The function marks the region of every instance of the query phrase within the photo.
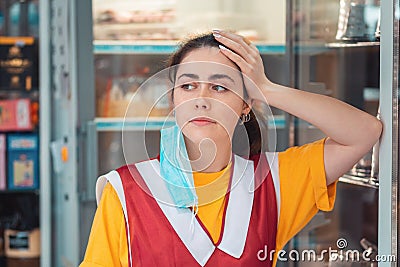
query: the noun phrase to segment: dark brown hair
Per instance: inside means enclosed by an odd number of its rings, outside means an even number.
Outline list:
[[[233,150],[236,154],[249,157],[251,156],[260,154],[262,143],[260,126],[252,109],[250,112],[250,120],[244,124],[247,134],[248,141],[246,140],[238,134],[238,125],[235,129],[232,142]],[[219,48],[220,43],[215,39],[212,33],[206,33],[204,34],[195,36],[181,43],[176,52],[171,55],[168,62],[169,71],[169,78],[174,85],[175,83],[176,72],[177,68],[173,68],[173,66],[179,65],[187,54],[194,50],[206,47],[214,47]],[[243,82],[244,98],[248,97],[246,89]],[[174,90],[172,90],[171,94],[172,102],[173,100]],[[233,62],[239,71],[241,69]],[[247,148],[250,144],[250,149]]]

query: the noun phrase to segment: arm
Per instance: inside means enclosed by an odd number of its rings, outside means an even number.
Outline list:
[[[96,211],[84,259],[80,266],[81,267],[119,266],[128,266],[128,251],[125,226],[125,220],[118,196],[110,184],[108,182],[104,189],[100,203]]]
[[[237,64],[248,79],[245,83],[247,89],[250,97],[254,100],[268,101],[268,104],[275,107],[283,110],[316,126],[328,136],[324,150],[324,161],[327,180],[328,185],[332,183],[347,171],[364,155],[370,150],[380,137],[382,129],[382,124],[378,119],[354,107],[334,98],[290,88],[272,83],[265,75],[262,60],[256,47],[238,35],[231,33],[217,31],[214,35],[218,41],[222,43],[225,47],[221,47],[221,52],[226,56]]]
[[[369,114],[331,97],[306,92],[277,85],[271,84],[265,92],[266,97],[271,105],[286,111],[316,126],[329,137],[325,143],[324,156],[325,170],[328,184],[332,183],[347,171],[364,155],[368,152],[377,141],[382,131],[382,126],[379,120]]]

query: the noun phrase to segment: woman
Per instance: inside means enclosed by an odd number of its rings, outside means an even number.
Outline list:
[[[160,158],[122,167],[101,178],[98,183],[101,199],[94,220],[84,261],[81,266],[272,266],[276,263],[276,252],[291,238],[307,224],[318,210],[330,211],[334,204],[337,179],[352,167],[377,141],[383,129],[380,121],[368,114],[333,98],[294,89],[272,83],[265,75],[262,60],[256,47],[241,36],[229,32],[216,30],[211,34],[196,37],[184,43],[171,59],[171,78],[174,84],[172,96],[177,126],[162,132]],[[326,134],[327,138],[299,147],[294,147],[279,153],[260,153],[259,131],[252,129],[255,120],[251,103],[267,100],[269,105],[283,110],[316,126]],[[232,156],[232,138],[243,123],[251,139],[247,157]],[[167,159],[176,155],[174,147],[183,146],[183,160]],[[260,254],[271,253],[274,258]],[[181,169],[189,164],[189,171]]]

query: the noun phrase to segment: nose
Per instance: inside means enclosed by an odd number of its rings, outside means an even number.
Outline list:
[[[201,83],[198,97],[195,100],[195,108],[198,109],[202,109],[206,110],[210,108],[209,93],[208,83]]]

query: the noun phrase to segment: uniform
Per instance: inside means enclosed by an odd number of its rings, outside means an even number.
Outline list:
[[[260,259],[260,252],[265,248],[278,250],[309,221],[318,210],[332,210],[335,197],[336,183],[327,187],[323,162],[323,153],[324,139],[311,144],[290,148],[283,152],[271,153],[249,160],[235,156],[232,165],[226,168],[229,174],[228,194],[220,200],[205,207],[203,211],[201,206],[191,229],[190,225],[192,217],[191,211],[187,209],[183,212],[157,199],[158,191],[167,190],[161,186],[163,180],[157,180],[159,163],[157,159],[150,160],[123,167],[104,176],[103,182],[109,181],[105,187],[94,221],[85,258],[81,266],[130,266],[176,266],[271,266],[270,258]],[[210,220],[217,223],[203,224],[211,214],[218,214]],[[140,186],[146,186],[151,195],[145,193]],[[194,181],[201,179],[201,174],[194,174]],[[221,212],[209,212],[214,209]]]

